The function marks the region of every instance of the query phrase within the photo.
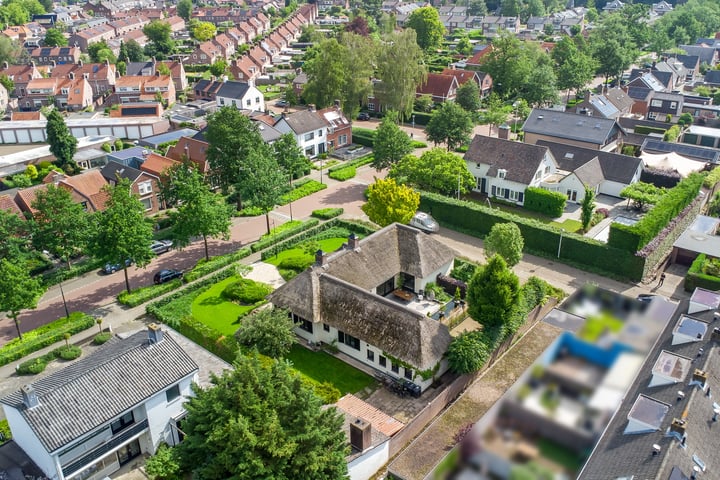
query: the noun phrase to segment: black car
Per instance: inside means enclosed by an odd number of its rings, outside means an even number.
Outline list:
[[[365,121],[370,120],[370,116],[369,113],[365,112],[360,112],[357,118],[357,119],[363,121]]]
[[[178,270],[168,269],[163,269],[156,273],[153,280],[155,284],[162,284],[170,281],[177,278],[182,279],[184,273]]]

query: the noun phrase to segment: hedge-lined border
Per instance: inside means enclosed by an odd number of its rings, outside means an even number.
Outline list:
[[[587,238],[580,235],[565,232],[534,219],[521,217],[505,211],[489,208],[480,204],[454,199],[433,193],[421,192],[420,209],[430,213],[443,225],[479,238],[485,237],[495,223],[515,222],[520,229],[525,242],[525,251],[556,259],[561,233],[562,235],[561,258],[563,262],[571,262],[580,267],[590,268],[610,277],[617,277],[639,281],[643,276],[645,260],[627,251],[612,247],[597,240]]]
[[[344,209],[341,207],[336,208],[328,208],[315,210],[311,212],[311,216],[319,219],[328,220],[332,219],[341,215],[344,213]]]
[[[715,276],[704,274],[702,271],[702,267],[707,259],[706,254],[700,254],[693,262],[685,278],[684,287],[684,291],[692,292],[697,287],[715,291],[720,289],[720,278]]]
[[[320,223],[319,219],[312,218],[293,228],[288,229],[281,232],[276,235],[272,235],[263,239],[259,240],[251,245],[250,249],[254,252],[257,252],[265,249],[271,246],[277,246],[279,242],[312,228],[316,226]]]
[[[0,349],[0,366],[6,365],[10,363],[55,343],[64,340],[64,334],[68,333],[72,335],[88,329],[94,326],[96,322],[95,318],[81,312],[72,312],[68,318],[62,318],[25,333],[23,339],[16,338],[9,342]]]

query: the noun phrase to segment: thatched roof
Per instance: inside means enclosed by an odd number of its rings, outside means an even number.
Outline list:
[[[403,271],[418,277],[427,276],[452,260],[455,252],[428,235],[410,227],[394,224],[360,241],[359,249],[339,251],[327,257],[323,266],[315,265],[276,290],[268,297],[275,306],[286,308],[309,320],[325,323],[375,346],[421,370],[432,368],[442,358],[451,340],[447,327],[435,320],[372,292],[374,288]]]

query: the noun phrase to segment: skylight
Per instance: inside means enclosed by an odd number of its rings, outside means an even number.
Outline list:
[[[628,423],[623,434],[647,433],[660,430],[663,421],[671,406],[647,396],[643,395],[639,395],[628,414]]]

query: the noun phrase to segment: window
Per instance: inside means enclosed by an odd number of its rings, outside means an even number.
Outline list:
[[[138,190],[140,195],[144,195],[152,193],[152,182],[150,181],[146,181],[138,184]]]
[[[396,363],[391,362],[391,371],[395,373],[399,373],[399,365],[395,364]]]
[[[256,97],[255,102],[256,104],[260,104],[260,97]]]
[[[367,352],[367,360],[374,362],[374,353],[373,351],[368,349]]]
[[[375,104],[373,103],[368,103],[367,105],[367,109],[370,111],[375,111]]]
[[[379,365],[383,367],[386,367],[386,357],[382,356],[379,356]]]
[[[404,371],[404,377],[409,380],[413,380],[414,377],[412,369],[405,368]]]
[[[318,130],[318,134],[317,132],[318,137],[322,137],[323,136],[323,132],[322,130]]]
[[[360,350],[360,343],[359,339],[348,334],[342,332],[338,332],[338,340],[348,346],[356,350]]]
[[[294,322],[299,328],[312,334],[313,332],[313,323],[293,313],[292,315],[292,319]]]
[[[676,109],[677,107],[677,102],[671,102],[670,107],[672,109]]]
[[[247,99],[246,102],[246,104],[248,107],[251,106],[251,99]]]
[[[152,198],[144,198],[146,199],[141,199],[140,201],[143,205],[146,211],[149,210],[153,209]]]
[[[662,107],[662,101],[658,99],[655,99],[651,101],[651,106],[654,107]]]
[[[327,324],[323,323],[323,330],[326,332],[330,332],[330,326]]]
[[[304,141],[310,141],[314,139],[314,132],[311,132],[304,135]]]
[[[119,432],[135,422],[133,413],[130,411],[111,423],[111,430],[114,435]]]
[[[179,385],[175,385],[166,390],[166,398],[168,403],[169,403],[180,397],[180,392]]]
[[[348,143],[346,134],[345,134],[338,136],[338,145],[344,145]]]
[[[657,118],[657,112],[649,112],[648,114],[648,118],[653,120]]]
[[[311,157],[315,156],[315,147],[313,144],[305,149],[305,154],[307,157]]]

